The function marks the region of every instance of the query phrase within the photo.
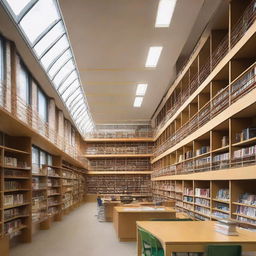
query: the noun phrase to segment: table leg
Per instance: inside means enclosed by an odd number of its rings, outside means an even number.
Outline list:
[[[171,255],[175,252],[173,252],[171,246],[165,245],[164,248],[164,256],[173,256]]]

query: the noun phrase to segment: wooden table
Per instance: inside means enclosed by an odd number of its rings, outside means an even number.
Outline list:
[[[153,207],[148,206],[132,207],[126,207],[116,206],[118,207],[114,207],[113,218],[113,223],[118,237],[120,241],[131,241],[136,240],[136,221],[143,221],[150,220],[154,218],[175,218],[176,216],[176,212],[174,209],[166,207]],[[153,209],[154,208],[154,210],[150,210]]]
[[[113,221],[113,211],[114,207],[115,207],[119,205],[121,205],[121,201],[115,201],[105,200],[103,203],[105,210],[105,220],[111,222]]]
[[[148,221],[142,222],[137,222],[137,227],[140,227],[149,232],[157,238],[161,243],[164,249],[164,256],[171,256],[173,252],[203,252],[206,250],[206,246],[210,244],[240,244],[243,251],[256,251],[256,233],[251,231],[241,229],[237,228],[239,235],[237,236],[227,236],[222,234],[215,231],[214,226],[215,221],[210,221],[168,222],[169,221],[159,222]],[[139,234],[137,228],[137,242],[138,256],[141,256],[142,251],[141,246],[141,242]]]

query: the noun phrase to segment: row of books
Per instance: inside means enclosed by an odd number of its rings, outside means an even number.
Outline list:
[[[47,207],[47,201],[43,199],[43,200],[39,198],[33,198],[32,201],[32,212],[37,212],[41,210],[42,209],[46,209]]]
[[[17,177],[21,177],[25,178],[23,177],[28,177],[29,179],[28,174],[28,173],[29,172],[20,170],[16,171],[18,170],[13,170],[5,169],[4,172],[4,176],[7,177],[13,177],[13,176]]]
[[[236,209],[236,213],[248,216],[249,217],[251,217],[256,218],[256,208],[252,207],[245,206],[239,205],[238,205]]]
[[[187,196],[183,196],[183,201],[188,202],[189,202],[193,203],[194,199],[193,201],[193,197]]]
[[[19,228],[23,225],[21,219],[16,219],[18,220],[15,220],[8,222],[4,224],[4,230],[5,234],[10,234]]]
[[[24,188],[24,186],[22,182],[18,181],[9,180],[4,182],[4,186],[5,190],[11,190]]]
[[[256,205],[256,195],[254,194],[246,193],[241,194],[239,196],[239,201],[237,202],[250,205]]]
[[[212,161],[213,163],[217,162],[228,161],[229,159],[229,153],[221,153],[223,154],[216,155],[214,156]]]
[[[193,188],[189,187],[184,187],[183,194],[184,192],[184,196],[185,195],[193,196],[194,194]]]
[[[234,151],[233,158],[235,159],[239,159],[248,157],[255,156],[256,152],[256,145],[248,147],[247,147],[237,150]]]
[[[210,197],[210,189],[206,188],[195,188],[195,196],[206,197]]]
[[[194,210],[193,205],[189,204],[186,204],[184,201],[183,203],[183,208],[187,209],[188,210],[193,211]]]
[[[215,202],[215,208],[220,209],[218,210],[229,211],[229,205],[224,203],[219,202]]]
[[[25,210],[21,208],[14,208],[10,209],[4,210],[4,218],[5,220],[10,219],[14,217],[23,215],[27,215],[27,212],[25,208]]]
[[[250,139],[256,137],[256,128],[252,127],[248,128],[243,129],[240,133],[237,133],[235,137],[236,141],[237,142],[238,142]]]
[[[201,158],[196,160],[194,164],[196,168],[198,167],[207,166],[209,165],[211,161],[211,157],[209,156],[207,157]]]
[[[229,217],[229,214],[217,211],[213,211],[212,213],[213,217],[221,218],[226,219],[230,218]]]
[[[12,194],[10,195],[4,195],[4,205],[5,207],[9,206],[18,205],[16,204],[21,204],[25,203],[25,196],[22,194]]]
[[[60,184],[59,180],[53,179],[48,179],[47,182],[47,186],[49,187],[53,187],[60,186]]]
[[[209,215],[210,217],[210,213],[211,215],[210,209],[203,207],[199,206],[195,206],[195,211],[199,213],[206,214],[204,215]]]
[[[225,189],[219,189],[216,194],[216,199],[227,201],[230,199],[229,190],[228,188],[223,188]]]
[[[195,203],[198,204],[203,205],[209,207],[210,207],[210,200],[201,198],[195,198]]]
[[[196,150],[195,152],[195,156],[198,156],[206,153],[210,151],[210,146],[202,146],[202,147]]]

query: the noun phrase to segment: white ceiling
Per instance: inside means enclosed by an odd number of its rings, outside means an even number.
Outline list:
[[[175,11],[169,28],[154,28],[158,4],[158,0],[59,0],[78,66],[93,118],[96,124],[111,123],[135,123],[141,121],[149,121],[175,74],[175,64],[186,42],[205,0],[177,0]],[[144,69],[148,50],[150,46],[164,46],[156,69]],[[133,105],[137,83],[148,83],[148,88],[141,108],[134,108]]]

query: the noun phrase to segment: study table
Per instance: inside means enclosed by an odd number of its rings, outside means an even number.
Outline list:
[[[118,206],[133,207],[139,207],[143,205],[145,206],[149,206],[156,205],[152,202],[139,202],[128,204],[124,204],[119,200],[113,201],[115,200],[103,200],[103,204],[105,209],[105,221],[109,222],[113,221],[113,213],[114,207]]]
[[[176,218],[176,211],[172,208],[165,207],[161,206],[133,206],[135,207],[127,206],[115,206],[113,213],[113,224],[116,231],[118,237],[120,241],[129,241],[136,240],[136,221],[143,221],[150,220],[156,218]]]
[[[138,231],[138,227],[143,229],[150,233],[158,239],[161,243],[163,247],[165,256],[171,256],[173,252],[203,252],[206,250],[206,246],[210,244],[237,244],[241,245],[243,251],[256,251],[256,233],[254,232],[238,228],[237,228],[239,236],[229,236],[216,232],[214,226],[216,222],[212,221],[174,221],[170,222],[166,221],[161,222],[147,221],[137,221],[137,250],[138,256],[142,256],[141,240]]]

